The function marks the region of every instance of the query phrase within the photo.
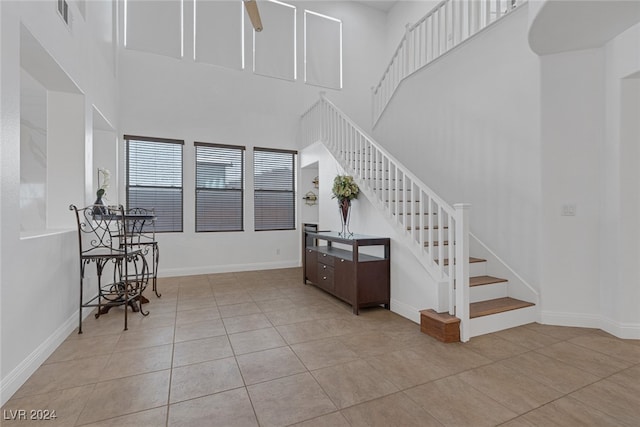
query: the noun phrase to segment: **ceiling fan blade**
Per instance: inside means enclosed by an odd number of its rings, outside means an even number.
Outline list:
[[[243,0],[244,5],[253,27],[256,32],[260,32],[263,28],[258,8],[256,0]]]

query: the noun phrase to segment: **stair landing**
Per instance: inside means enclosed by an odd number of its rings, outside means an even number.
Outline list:
[[[470,304],[470,318],[475,318],[523,308],[534,306],[534,303],[524,301],[508,297],[504,297],[495,299],[477,302]]]

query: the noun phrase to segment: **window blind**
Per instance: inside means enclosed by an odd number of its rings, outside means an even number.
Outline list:
[[[126,191],[126,201],[128,209],[136,207],[152,209],[156,212],[155,231],[160,232],[183,232],[183,175],[182,171],[183,159],[183,141],[158,138],[139,137],[125,135],[127,164]]]
[[[196,232],[225,231],[243,231],[244,155],[245,147],[195,142],[196,170]]]
[[[296,206],[295,189],[296,151],[278,150],[262,148],[254,148],[254,201],[255,231],[270,230],[282,230],[295,229]]]

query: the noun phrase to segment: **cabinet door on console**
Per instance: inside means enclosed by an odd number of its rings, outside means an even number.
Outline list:
[[[319,283],[318,282],[318,269],[317,252],[311,249],[306,248],[305,251],[305,257],[306,275],[305,279],[315,284]]]
[[[347,302],[352,303],[355,301],[354,265],[352,261],[340,258],[335,260],[334,269],[334,275],[335,295]]]

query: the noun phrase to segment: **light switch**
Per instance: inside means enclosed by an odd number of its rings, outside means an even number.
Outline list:
[[[576,214],[576,205],[571,203],[567,204],[563,204],[562,206],[562,210],[561,215],[564,216],[575,216]]]

